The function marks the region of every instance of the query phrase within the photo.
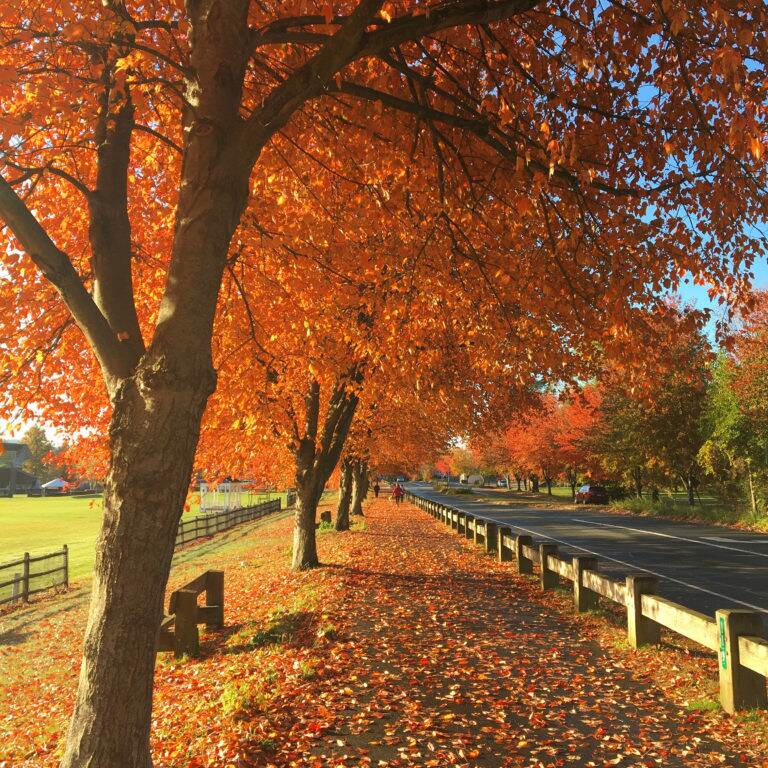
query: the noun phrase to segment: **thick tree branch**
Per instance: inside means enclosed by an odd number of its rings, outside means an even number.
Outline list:
[[[129,99],[116,112],[110,105],[112,92],[109,83],[110,72],[105,69],[105,85],[101,107],[100,122],[96,135],[97,149],[97,173],[95,190],[89,195],[90,226],[89,235],[92,252],[93,286],[93,298],[115,334],[123,341],[124,349],[132,354],[134,364],[145,351],[136,310],[132,280],[132,254],[131,227],[128,211],[128,172],[130,160],[130,146],[134,122],[132,105]]]
[[[129,375],[131,367],[130,358],[81,281],[68,256],[57,247],[25,204],[4,178],[0,175],[0,215],[41,272],[56,288],[91,345],[100,363],[109,391],[113,388],[114,380]]]

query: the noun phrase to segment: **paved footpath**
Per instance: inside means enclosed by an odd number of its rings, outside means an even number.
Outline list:
[[[675,705],[660,692],[647,665],[627,663],[628,652],[607,652],[586,636],[590,623],[600,619],[574,617],[557,608],[555,598],[540,593],[536,581],[516,574],[456,536],[415,507],[380,501],[369,504],[366,531],[358,535],[354,552],[334,566],[343,577],[342,603],[331,609],[332,619],[344,623],[333,658],[347,660],[343,683],[334,678],[312,694],[339,715],[334,728],[320,738],[311,751],[318,761],[301,763],[314,766],[526,766],[544,768],[559,766],[768,766],[739,742],[726,715],[714,712],[692,712]]]
[[[575,506],[565,501],[560,507],[549,508],[505,500],[503,506],[485,499],[439,494],[426,484],[411,484],[408,489],[421,495],[510,527],[515,531],[532,535],[536,539],[556,542],[564,552],[594,554],[600,558],[600,569],[616,579],[633,572],[647,572],[660,577],[660,594],[688,607],[710,615],[720,608],[745,608],[759,611],[765,615],[768,629],[768,534],[757,534],[704,524],[687,523],[643,516],[615,515],[586,506]]]

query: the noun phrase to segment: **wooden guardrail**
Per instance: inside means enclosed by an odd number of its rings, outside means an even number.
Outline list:
[[[19,602],[28,602],[31,595],[60,586],[67,587],[69,582],[69,554],[67,545],[63,545],[61,550],[42,555],[32,556],[27,552],[19,559],[0,565],[0,604]]]
[[[159,627],[157,646],[158,652],[172,651],[177,658],[186,655],[193,656],[199,654],[199,641],[198,624],[204,624],[210,628],[221,628],[224,623],[224,571],[208,570],[170,595],[168,614],[164,616]],[[198,596],[205,592],[205,605],[198,606]]]
[[[575,611],[583,612],[597,606],[600,599],[607,599],[626,608],[628,642],[635,648],[659,642],[662,627],[717,653],[721,704],[729,713],[768,705],[765,682],[768,677],[768,642],[764,636],[763,617],[756,611],[733,609],[718,610],[713,618],[657,595],[658,577],[646,573],[628,574],[623,582],[598,573],[598,557],[578,555],[565,559],[561,557],[556,543],[544,542],[535,546],[531,536],[514,534],[511,528],[436,501],[419,496],[409,491],[405,498],[444,523],[459,534],[483,546],[485,553],[493,554],[502,562],[515,561],[519,574],[534,574],[534,565],[538,567],[542,589],[554,589],[563,580],[572,583]]]

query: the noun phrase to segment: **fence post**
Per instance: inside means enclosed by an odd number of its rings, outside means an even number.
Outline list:
[[[23,602],[29,602],[30,582],[30,556],[28,552],[25,552],[23,557],[22,588],[22,598]]]
[[[643,616],[641,603],[643,594],[656,594],[658,582],[658,577],[648,574],[639,574],[626,576],[626,598],[628,642],[634,649],[647,644],[657,644],[660,640],[660,625],[652,620]]]
[[[177,658],[185,654],[190,655],[197,655],[199,651],[199,637],[197,627],[197,593],[190,590],[177,590],[172,595],[171,613],[175,615],[174,626],[174,651]]]
[[[474,539],[474,533],[476,521],[473,515],[467,514],[465,516],[465,537],[468,539]]]
[[[465,535],[466,525],[466,515],[463,511],[459,511],[457,515],[457,519],[456,530],[459,535]]]
[[[582,582],[583,574],[584,570],[596,571],[598,567],[598,561],[596,557],[579,555],[573,557],[572,562],[574,593],[574,604],[576,611],[580,613],[585,612],[598,606],[598,594],[584,586]]]
[[[19,585],[22,581],[22,575],[16,571],[13,576],[14,580],[12,586],[12,602],[16,602],[21,597],[21,591]]]
[[[482,522],[475,517],[474,524],[473,537],[473,541],[475,545],[482,545],[485,539],[485,535],[481,531]]]
[[[458,526],[458,511],[454,508],[450,508],[450,527],[452,531],[456,531]]]
[[[68,590],[69,582],[69,572],[68,574],[69,564],[68,545],[64,543],[63,548],[64,572],[64,585]]]
[[[222,627],[224,623],[224,572],[217,570],[208,570],[206,577],[206,607],[217,607],[215,618],[211,619],[208,615],[206,622],[206,627]]]
[[[504,544],[504,538],[508,536],[511,537],[512,533],[511,528],[507,527],[500,527],[497,532],[497,554],[499,562],[509,562],[512,558],[514,552]]]
[[[539,545],[540,565],[540,582],[542,589],[547,590],[553,589],[557,587],[559,583],[558,573],[550,569],[547,562],[548,556],[552,555],[556,557],[558,553],[558,545],[550,543],[542,543]]]
[[[484,550],[486,554],[491,554],[497,551],[498,527],[496,523],[487,521],[486,522],[484,544]]]
[[[716,620],[719,638],[718,663],[721,705],[726,712],[731,713],[746,709],[766,707],[766,679],[761,675],[740,665],[738,636],[756,636],[762,638],[764,634],[762,618],[757,612],[746,610],[730,609],[716,611]]]
[[[523,546],[533,547],[533,542],[532,537],[528,535],[520,535],[515,538],[515,553],[517,564],[517,572],[521,574],[533,574],[533,562],[523,554]]]

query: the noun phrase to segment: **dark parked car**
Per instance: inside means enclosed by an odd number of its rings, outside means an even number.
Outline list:
[[[609,502],[609,494],[606,488],[602,486],[593,484],[585,484],[577,490],[575,498],[576,503],[583,503],[604,504]]]

